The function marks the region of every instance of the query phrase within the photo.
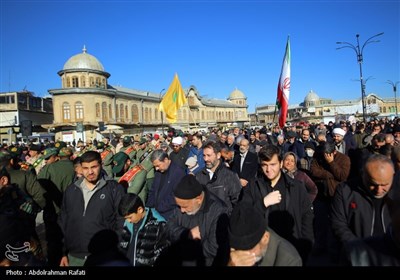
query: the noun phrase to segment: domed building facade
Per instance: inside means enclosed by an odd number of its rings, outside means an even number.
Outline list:
[[[72,56],[65,63],[63,69],[57,72],[61,79],[61,88],[48,90],[53,99],[54,117],[53,123],[45,125],[56,133],[56,139],[65,141],[95,139],[100,139],[104,136],[103,128],[111,135],[117,134],[130,135],[146,131],[158,131],[167,129],[168,125],[159,109],[160,94],[144,90],[131,89],[118,86],[112,86],[108,84],[108,78],[112,75],[105,71],[103,64],[84,47],[81,53]],[[185,90],[188,103],[180,108],[177,114],[178,120],[173,126],[187,132],[197,128],[223,127],[235,122],[241,127],[248,119],[246,96],[239,90],[235,89],[229,96],[227,100],[202,97],[194,85]]]

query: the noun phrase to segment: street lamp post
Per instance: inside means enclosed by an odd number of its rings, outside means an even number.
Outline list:
[[[363,120],[365,123],[366,119],[366,114],[365,93],[365,84],[363,80],[362,66],[363,58],[363,51],[366,45],[370,43],[376,43],[381,41],[379,40],[372,40],[372,39],[382,35],[385,34],[382,32],[371,37],[365,41],[361,48],[360,47],[359,38],[360,34],[356,34],[357,41],[357,45],[356,46],[350,43],[346,42],[336,42],[336,44],[340,44],[345,46],[338,47],[337,50],[344,48],[349,48],[353,49],[356,53],[357,57],[357,61],[359,64],[360,77],[361,89],[362,109],[363,113]]]
[[[393,81],[389,80],[387,80],[387,82],[388,84],[392,85],[395,99],[395,106],[396,118],[398,114],[397,103],[397,94],[396,96],[397,85],[398,85],[400,81],[398,81],[394,83]]]
[[[162,131],[162,135],[164,138],[164,128],[163,117],[163,113],[161,110],[161,117]],[[159,96],[159,100],[161,104],[162,98],[162,94],[164,90],[165,92],[165,88],[164,88],[160,91]]]
[[[255,125],[258,126],[258,115],[257,102],[255,105]]]

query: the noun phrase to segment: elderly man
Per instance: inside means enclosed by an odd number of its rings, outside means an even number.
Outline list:
[[[169,238],[173,244],[172,252],[175,257],[171,259],[180,261],[176,265],[191,266],[200,266],[223,265],[226,263],[229,252],[229,248],[227,235],[228,223],[228,209],[223,201],[210,192],[199,183],[193,175],[186,175],[176,186],[173,191],[176,203],[179,207],[174,212],[167,224],[167,230]]]
[[[388,194],[392,187],[394,172],[394,167],[392,162],[387,156],[376,154],[369,157],[365,163],[362,174],[362,180],[359,179],[340,184],[337,188],[332,203],[332,210],[331,214],[332,222],[332,227],[335,234],[342,243],[356,239],[379,235],[385,233],[387,226],[390,224],[391,220],[384,197]]]
[[[173,189],[180,181],[185,175],[185,171],[177,165],[173,163],[166,152],[161,149],[158,149],[153,152],[150,159],[156,171],[154,179],[152,186],[149,191],[148,199],[145,206],[155,208],[167,221],[174,211],[176,205],[173,193]]]
[[[240,142],[240,147],[239,149],[240,153],[235,154],[234,157],[232,167],[232,171],[238,174],[240,182],[242,187],[246,187],[251,179],[255,178],[257,172],[258,166],[258,158],[256,154],[249,151],[249,141],[246,139],[242,139]]]
[[[354,266],[400,266],[400,247],[397,245],[400,244],[400,188],[397,186],[393,186],[389,194],[385,196],[385,207],[387,206],[388,211],[392,221],[389,225],[384,234],[374,235],[366,238],[353,240],[345,244],[345,252],[347,253],[342,255],[346,257],[345,263]],[[399,178],[397,174],[394,181],[398,183]]]
[[[234,209],[230,218],[229,231],[229,238],[231,250],[228,266],[302,266],[302,260],[299,254],[295,248],[290,242],[276,234],[272,229],[268,229],[265,220],[260,213],[250,206],[244,205],[240,205]]]
[[[174,137],[172,140],[172,151],[169,155],[171,160],[176,164],[182,168],[185,171],[186,167],[185,163],[187,159],[189,154],[189,150],[188,148],[183,146],[183,138],[179,136],[178,137]]]

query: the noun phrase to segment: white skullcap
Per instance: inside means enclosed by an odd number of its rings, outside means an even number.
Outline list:
[[[183,141],[182,137],[179,136],[174,138],[173,137],[172,144],[180,145],[184,142]]]
[[[196,165],[197,163],[197,156],[192,156],[194,157],[190,157],[186,160],[185,165],[189,167],[190,168]]]
[[[336,128],[334,129],[333,129],[332,133],[335,134],[341,135],[343,138],[346,133],[342,128]]]

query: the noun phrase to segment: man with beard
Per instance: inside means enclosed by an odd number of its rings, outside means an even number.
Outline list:
[[[98,231],[106,229],[113,230],[117,232],[123,228],[124,218],[118,215],[118,207],[122,197],[125,193],[123,187],[112,179],[101,172],[102,168],[101,155],[95,151],[87,151],[81,157],[81,161],[83,176],[68,186],[64,193],[59,220],[59,224],[64,235],[64,242],[68,255],[63,256],[59,266],[83,266],[89,254],[88,246],[91,239]]]
[[[226,167],[227,166],[221,162],[221,148],[219,144],[213,141],[207,141],[203,147],[203,153],[206,166],[202,171],[196,174],[196,179],[203,185],[205,185],[208,190],[216,195],[227,204],[230,213],[238,200],[242,187],[240,183],[238,175]]]
[[[169,253],[169,260],[177,262],[169,265],[196,266],[201,266],[222,265],[226,264],[229,252],[229,247],[227,235],[228,221],[227,208],[224,202],[205,188],[197,181],[193,175],[186,175],[176,186],[173,191],[176,203],[178,205],[170,219],[167,223],[167,232],[170,240],[173,244]]]
[[[227,266],[302,266],[302,260],[299,254],[293,245],[285,239],[281,237],[271,229],[267,228],[265,220],[260,213],[250,206],[240,205],[234,209],[230,218],[229,230],[230,252],[230,258]]]
[[[173,162],[171,160],[166,152],[162,148],[154,151],[151,155],[150,159],[156,171],[153,183],[149,191],[148,200],[147,198],[146,207],[150,207],[154,208],[168,221],[176,206],[173,193],[173,189],[185,175],[185,171]]]
[[[235,154],[233,161],[232,170],[233,171],[238,174],[240,181],[242,187],[246,187],[251,179],[254,178],[257,172],[258,164],[258,158],[256,154],[249,151],[249,140],[243,139],[239,142],[240,146],[239,149],[240,153]]]

